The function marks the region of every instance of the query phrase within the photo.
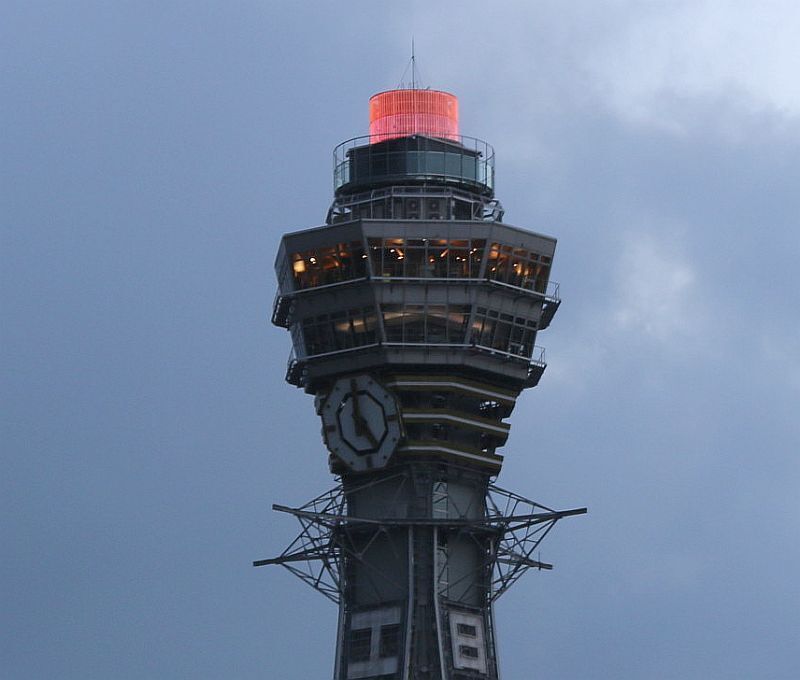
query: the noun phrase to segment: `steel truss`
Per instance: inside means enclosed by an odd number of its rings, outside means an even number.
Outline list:
[[[491,566],[492,584],[489,601],[493,602],[509,589],[529,568],[552,570],[552,566],[533,557],[541,542],[560,519],[586,513],[586,508],[557,511],[494,485],[488,487],[485,516],[477,518],[444,517],[440,518],[362,518],[346,515],[347,497],[341,483],[332,489],[297,508],[274,504],[273,510],[294,515],[301,525],[301,532],[278,557],[253,561],[253,566],[281,565],[333,602],[340,603],[344,585],[342,573],[345,556],[370,566],[362,558],[373,541],[382,535],[388,535],[389,528],[410,527],[434,527],[470,533],[476,541],[489,537],[486,560],[481,569]],[[367,483],[358,489],[382,483],[385,479]],[[390,574],[376,574],[380,578],[392,580]]]

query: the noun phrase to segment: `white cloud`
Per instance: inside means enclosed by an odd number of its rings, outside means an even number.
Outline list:
[[[412,17],[403,23],[404,30],[416,32],[420,58],[431,85],[446,86],[467,98],[479,80],[483,83],[480,115],[490,115],[494,107],[500,120],[518,116],[533,119],[542,112],[558,113],[558,108],[606,107],[623,120],[680,133],[697,123],[697,101],[716,107],[724,133],[735,133],[741,114],[767,112],[790,117],[800,116],[800,51],[796,48],[800,25],[800,4],[791,0],[752,2],[721,0],[674,0],[667,2],[645,2],[641,0],[608,0],[604,2],[525,2],[502,2],[490,23],[475,21],[475,13],[485,11],[478,3],[449,4],[413,3]],[[477,48],[471,51],[454,49],[454,43],[441,39],[441,25],[451,26],[451,35]],[[464,110],[466,123],[479,113],[468,108]]]
[[[660,241],[651,235],[637,234],[628,237],[616,271],[617,287],[614,303],[613,319],[617,330],[635,334],[663,344],[686,340],[696,336],[702,325],[694,293],[696,277],[693,267],[686,256],[666,241]]]
[[[800,66],[800,52],[797,48],[797,36],[800,29],[800,5],[794,2],[737,3],[707,0],[702,2],[635,3],[607,38],[594,44],[585,56],[587,68],[613,108],[624,118],[676,128],[675,113],[682,100],[707,97],[712,99],[734,97],[739,104],[754,110],[770,110],[792,116],[800,115],[800,88],[797,77]]]

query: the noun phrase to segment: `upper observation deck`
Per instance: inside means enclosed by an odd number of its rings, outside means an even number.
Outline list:
[[[353,138],[338,145],[334,150],[334,193],[338,197],[389,186],[430,185],[457,187],[491,198],[494,194],[494,149],[484,140],[459,135],[459,105],[456,95],[440,90],[411,88],[384,91],[372,96],[369,103],[369,135]]]
[[[334,150],[334,191],[337,196],[393,185],[414,184],[433,184],[455,186],[489,197],[494,196],[495,153],[492,146],[480,139],[453,134],[447,139],[420,134],[401,137],[386,138],[385,134],[356,137],[339,144]]]

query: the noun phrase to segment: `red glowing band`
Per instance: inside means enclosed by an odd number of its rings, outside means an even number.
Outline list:
[[[447,92],[432,90],[402,89],[383,92],[370,97],[370,133],[372,143],[414,135],[422,135],[459,141],[458,112],[458,101],[455,96]]]

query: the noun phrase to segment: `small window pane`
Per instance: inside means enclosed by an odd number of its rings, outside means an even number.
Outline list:
[[[477,630],[476,626],[463,623],[457,623],[457,630],[459,635],[465,635],[475,637],[477,636]]]
[[[350,661],[357,662],[369,661],[371,656],[371,645],[372,629],[359,629],[350,631],[349,652]]]
[[[380,647],[380,658],[396,657],[399,654],[400,632],[400,626],[396,624],[381,626]]]
[[[466,645],[459,645],[459,651],[461,655],[468,658],[475,659],[479,658],[479,651],[477,647]]]

